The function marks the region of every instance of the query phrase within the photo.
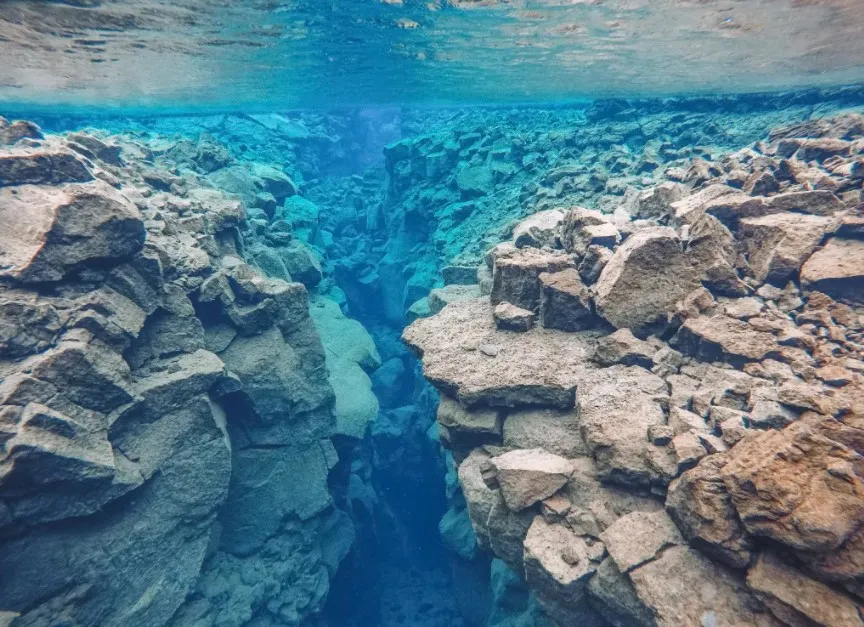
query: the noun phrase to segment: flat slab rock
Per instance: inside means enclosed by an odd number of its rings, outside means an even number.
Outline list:
[[[435,316],[417,320],[403,332],[403,340],[422,357],[425,376],[440,390],[456,398],[466,406],[486,405],[498,407],[542,406],[566,409],[574,407],[576,384],[592,366],[587,360],[594,349],[597,334],[592,332],[570,333],[540,328],[518,333],[498,330],[493,319],[492,306],[486,298],[453,303]]]
[[[491,462],[497,473],[497,479],[507,506],[514,511],[520,511],[554,494],[565,484],[573,472],[573,465],[569,460],[538,448],[539,449],[517,449],[492,458]]]

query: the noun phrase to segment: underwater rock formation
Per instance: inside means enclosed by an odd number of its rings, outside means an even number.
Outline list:
[[[807,117],[810,109],[789,106],[708,114],[661,104],[647,111],[598,103],[583,108],[401,113],[386,118],[387,139],[368,148],[385,156],[375,165],[351,116],[305,114],[99,121],[114,133],[79,129],[56,136],[30,123],[0,123],[0,545],[0,569],[21,575],[0,578],[0,618],[18,624],[265,625],[564,625],[797,624],[847,624],[861,605],[861,281],[862,118],[856,114],[781,128],[759,141],[778,121]],[[404,323],[418,319],[404,333],[438,393],[423,380],[417,361],[398,340]]]
[[[265,231],[239,197],[213,186],[208,172],[225,172],[226,156],[204,142],[186,160],[176,144],[83,133],[47,137],[18,132],[0,152],[0,275],[0,389],[0,570],[7,574],[0,583],[0,609],[15,625],[82,624],[298,624],[323,608],[330,582],[354,539],[353,522],[335,504],[327,478],[338,459],[330,436],[344,431],[355,437],[378,411],[365,368],[374,369],[380,361],[369,336],[343,316],[337,304],[309,303],[307,289],[278,264],[303,245],[283,222]],[[280,169],[241,169],[251,187],[283,201],[297,191]],[[340,347],[322,345],[318,330],[342,336]],[[6,137],[16,125],[0,121]]]
[[[402,338],[422,359],[425,377],[443,393],[438,418],[442,444],[450,450],[478,545],[521,575],[549,617],[558,625],[863,625],[864,601],[861,536],[864,525],[864,363],[862,291],[861,168],[864,163],[864,116],[850,114],[776,130],[770,137],[715,161],[696,159],[684,167],[665,168],[666,182],[598,210],[571,208],[559,216],[543,214],[512,229],[516,246],[500,243],[478,264],[491,266],[491,293],[476,299],[450,302],[439,313],[413,321]],[[582,283],[577,271],[598,246],[610,251],[593,280]]]

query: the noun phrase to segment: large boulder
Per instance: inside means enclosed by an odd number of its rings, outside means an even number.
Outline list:
[[[66,183],[85,182],[93,180],[93,176],[84,160],[67,148],[54,145],[35,148],[19,146],[0,151],[0,187],[27,185],[58,185]]]
[[[741,441],[728,454],[728,460],[722,469],[722,479],[743,525],[751,535],[767,538],[798,550],[813,553],[824,553],[838,549],[864,524],[864,479],[854,470],[861,460],[862,430],[860,425],[846,424],[833,418],[811,414],[780,431],[767,431]]]
[[[832,221],[828,217],[783,212],[755,218],[747,218],[740,221],[738,235],[754,276],[760,282],[766,281],[780,285],[795,277],[801,266],[821,242],[826,233],[832,228]]]
[[[529,246],[537,248],[549,247],[554,248],[560,244],[559,236],[561,224],[564,218],[564,214],[561,210],[553,209],[538,212],[529,216],[520,222],[513,230],[513,243],[518,248]]]
[[[654,456],[668,454],[648,441],[648,429],[653,426],[666,424],[662,404],[668,399],[665,381],[641,368],[635,367],[614,366],[586,373],[580,381],[577,389],[579,418],[583,437],[595,463],[597,475],[603,480],[627,487],[640,487],[645,489],[664,482],[663,473],[658,471]]]
[[[664,320],[676,302],[700,286],[698,273],[682,249],[681,243],[673,228],[658,227],[644,230],[632,235],[619,247],[603,270],[595,287],[595,301],[597,312],[617,328],[629,328],[636,334],[646,331],[652,324]]]
[[[587,357],[593,349],[593,337],[582,333],[568,333],[536,327],[522,334],[497,330],[492,314],[492,306],[485,299],[455,302],[435,316],[417,320],[403,332],[403,340],[422,357],[424,374],[436,387],[469,407],[484,405],[496,407],[513,407],[536,405],[566,409],[574,406],[576,383],[588,368]]]
[[[562,624],[572,621],[576,624],[599,625],[598,618],[588,602],[587,587],[589,581],[596,571],[597,565],[589,557],[590,548],[585,539],[575,534],[564,525],[547,523],[542,516],[535,516],[524,540],[524,559],[526,582],[536,593],[541,604],[548,613]]]
[[[90,264],[118,263],[138,252],[144,245],[145,233],[143,221],[138,209],[116,190],[101,182],[74,184],[58,188],[40,187],[30,185],[13,188],[0,188],[0,276],[27,282],[57,281],[63,278],[67,273]]]
[[[689,542],[695,547],[712,557],[737,568],[747,567],[752,557],[754,542],[739,520],[730,496],[723,482],[721,474],[725,459],[722,455],[713,455],[704,459],[694,468],[688,470],[670,484],[666,501],[667,511]]]
[[[687,319],[673,339],[672,344],[681,351],[708,361],[725,360],[735,363],[763,360],[772,356],[780,350],[777,340],[771,333],[759,330],[745,321],[719,314],[711,316],[704,315]]]
[[[713,562],[695,550],[686,546],[672,545],[655,558],[630,572],[629,577],[639,599],[654,617],[654,624],[658,627],[679,627],[683,625],[745,625],[757,627],[779,627],[783,624],[762,610],[737,575]]]

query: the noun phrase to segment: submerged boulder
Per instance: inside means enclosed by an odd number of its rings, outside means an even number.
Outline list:
[[[597,312],[617,328],[629,328],[636,334],[644,333],[652,324],[663,321],[676,302],[700,286],[698,274],[683,250],[679,239],[674,230],[667,227],[657,227],[638,232],[627,239],[615,252],[601,274],[595,286],[595,301]]]
[[[101,182],[75,184],[57,188],[30,186],[0,189],[0,276],[27,282],[59,281],[69,272],[87,265],[116,264],[138,252],[144,245],[145,233],[143,220],[137,208],[116,190]]]

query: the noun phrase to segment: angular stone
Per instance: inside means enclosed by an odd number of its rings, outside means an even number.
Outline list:
[[[820,243],[825,235],[832,227],[832,219],[822,216],[795,214],[785,212],[754,218],[747,218],[740,221],[738,236],[755,278],[761,282],[766,281],[781,285],[795,276],[803,264]]]
[[[135,206],[110,186],[100,182],[49,188],[30,186],[0,189],[0,276],[28,282],[58,281],[69,272],[88,264],[118,263],[141,250],[145,237],[144,225],[140,214]]]
[[[688,188],[680,183],[665,182],[653,187],[642,191],[636,200],[636,217],[644,219],[661,219],[669,216],[672,211],[672,203],[679,201],[689,192]]]
[[[564,218],[564,211],[553,209],[538,212],[529,216],[520,222],[513,230],[513,243],[518,248],[529,246],[536,248],[550,247],[555,248],[560,244],[559,235],[562,222]]]
[[[831,238],[824,247],[816,252],[806,261],[801,269],[801,283],[805,290],[819,290],[835,298],[848,299],[858,303],[864,302],[864,241],[853,239]]]
[[[42,139],[43,135],[39,126],[32,122],[21,120],[10,123],[6,122],[0,117],[0,146],[6,146],[14,144],[21,139],[29,138],[32,139]]]
[[[772,334],[760,331],[740,320],[722,315],[700,316],[686,320],[671,343],[682,352],[699,357],[706,361],[727,360],[733,362],[760,361],[779,353],[780,347]]]
[[[542,605],[552,616],[591,625],[593,612],[587,601],[586,587],[596,568],[589,558],[589,548],[584,539],[578,536],[561,524],[549,524],[540,516],[535,516],[524,541],[524,559],[526,582],[537,595]]]
[[[768,212],[773,213],[790,211],[820,216],[829,216],[846,208],[844,203],[834,194],[828,190],[809,190],[807,191],[785,192],[771,197],[766,200]]]
[[[495,306],[493,311],[493,315],[496,325],[499,329],[512,331],[523,332],[527,331],[532,327],[537,315],[532,311],[526,310],[506,302],[502,302]]]
[[[727,455],[727,463],[722,470],[723,480],[743,524],[752,535],[765,537],[802,551],[823,552],[838,549],[864,522],[864,480],[853,470],[861,455],[843,442],[856,443],[861,448],[861,429],[846,425],[833,419],[811,414],[780,431],[766,431],[740,441]]]
[[[712,201],[721,202],[730,196],[737,199],[741,197],[748,198],[733,188],[725,185],[710,185],[697,192],[670,203],[673,220],[676,224],[691,224],[695,222],[705,213],[708,208],[713,207]]]
[[[481,404],[496,407],[512,407],[535,405],[568,409],[574,405],[576,384],[587,367],[587,355],[593,348],[593,338],[579,333],[566,333],[536,327],[525,333],[516,334],[497,330],[493,318],[491,305],[485,300],[456,302],[434,317],[417,320],[403,332],[403,340],[421,356],[425,375],[434,385],[469,408]],[[498,348],[494,358],[479,348],[491,346]],[[453,334],[453,329],[460,329],[458,334]]]
[[[279,255],[292,279],[310,287],[317,285],[321,280],[323,276],[319,259],[309,248],[300,242],[294,241],[289,246],[276,249]]]
[[[649,449],[656,448],[647,440],[648,427],[665,423],[664,411],[658,401],[668,400],[665,381],[641,368],[617,366],[591,372],[582,377],[578,386],[578,408],[583,438],[595,462],[597,476],[602,480],[628,487],[649,487],[652,482],[661,480],[648,458]]]
[[[666,502],[667,511],[687,540],[698,550],[735,568],[745,568],[752,558],[753,542],[740,521],[722,479],[721,472],[725,459],[720,455],[712,455],[702,460],[696,467],[686,471],[669,486]]]
[[[689,431],[675,436],[672,441],[672,445],[679,473],[696,465],[707,453],[706,448],[701,444],[698,434],[692,431]]]
[[[597,313],[618,328],[629,328],[638,335],[655,322],[663,321],[676,302],[700,286],[697,273],[682,250],[680,241],[672,228],[658,227],[644,230],[629,237],[615,252],[612,258],[605,267],[595,287],[595,302]]]
[[[727,569],[714,563],[693,549],[685,546],[671,546],[658,557],[628,573],[639,599],[653,616],[656,627],[681,627],[685,625],[735,625],[761,627],[780,627],[781,623],[768,614],[760,612],[757,604],[739,578]]]
[[[788,625],[803,625],[825,627],[861,627],[864,623],[858,607],[850,598],[807,576],[782,561],[768,551],[762,553],[747,575],[747,584],[779,620]]]
[[[596,574],[589,580],[588,591],[592,598],[596,600],[595,606],[611,624],[632,627],[653,627],[655,623],[651,613],[640,600],[628,577],[619,571],[612,558],[608,557],[598,566]]]
[[[508,302],[521,308],[533,311],[539,307],[541,295],[539,276],[545,272],[556,272],[576,266],[570,256],[560,252],[543,251],[532,248],[522,248],[504,256],[500,256],[495,260],[493,274],[493,285],[491,299],[493,304]]]
[[[735,241],[730,231],[713,216],[705,213],[689,227],[687,254],[690,261],[697,270],[703,283],[715,293],[733,296],[742,296],[748,294],[748,287],[739,279],[735,266],[737,255]]]
[[[593,285],[599,278],[606,265],[613,256],[613,252],[608,248],[601,246],[590,246],[579,264],[578,269],[581,278],[586,285]]]
[[[603,366],[609,366],[617,364],[628,366],[640,366],[646,369],[650,369],[652,365],[652,357],[657,351],[651,344],[635,337],[630,330],[625,328],[603,337],[599,341],[592,359]]]
[[[0,151],[0,186],[43,185],[58,185],[66,183],[77,183],[90,181],[94,178],[84,161],[68,149],[57,147],[42,147],[38,148],[14,147]],[[0,196],[0,205],[6,202]]]
[[[591,326],[593,322],[593,314],[589,292],[582,282],[578,272],[573,267],[559,272],[551,273],[541,273],[539,277],[542,293],[540,307],[540,323],[546,328],[567,331],[575,331],[585,329]]]
[[[566,459],[539,449],[518,449],[492,458],[491,462],[496,470],[498,483],[507,506],[514,511],[520,511],[554,494],[565,484],[573,472],[573,464]]]
[[[626,573],[654,559],[668,547],[686,543],[671,518],[664,511],[656,512],[634,512],[623,516],[602,533],[601,537],[617,567],[622,573]]]
[[[586,209],[579,207],[574,207],[566,213],[562,224],[561,239],[563,245],[566,250],[579,256],[583,256],[592,242],[593,235],[586,231],[589,227],[603,227],[607,225],[612,226],[608,217],[599,211]]]
[[[452,439],[454,431],[470,439],[471,447],[500,439],[502,431],[502,419],[501,412],[497,410],[478,408],[470,411],[461,406],[457,401],[446,396],[442,396],[438,405],[437,418],[439,423],[448,429]]]

